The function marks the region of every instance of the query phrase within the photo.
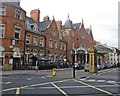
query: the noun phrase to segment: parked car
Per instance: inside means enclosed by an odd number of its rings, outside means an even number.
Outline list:
[[[73,64],[75,65],[75,69],[79,69],[77,70],[81,69],[80,63],[76,62]]]
[[[85,67],[84,68],[85,72],[89,72],[90,64],[86,63],[85,62]]]
[[[98,63],[97,68],[99,71],[101,68],[101,67]]]

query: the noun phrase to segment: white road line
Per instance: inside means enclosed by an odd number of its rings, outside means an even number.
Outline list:
[[[97,80],[97,82],[105,82],[105,80]]]
[[[68,96],[70,96],[68,94],[61,89],[59,89],[61,88],[56,85],[57,84],[51,83],[54,87],[58,89],[63,95]]]
[[[111,95],[113,94],[109,92],[102,89],[96,87],[83,82],[82,81],[74,80],[76,82],[83,84],[87,86],[95,89],[108,94]]]
[[[16,90],[16,94],[20,94],[20,88],[17,88]]]
[[[5,83],[6,85],[11,83],[12,82],[7,82]]]
[[[42,83],[30,85],[28,85],[33,87],[38,86],[45,85],[53,83],[65,82],[73,79],[66,79],[64,80],[56,81],[52,82]]]
[[[33,78],[27,78],[27,80],[31,80]]]
[[[84,80],[82,81],[87,80],[85,78],[83,79],[79,79],[82,80]]]
[[[3,84],[3,82],[0,82],[0,84]]]
[[[88,81],[93,82],[97,81],[94,79],[88,79]]]
[[[116,83],[116,81],[109,81],[111,80],[107,81],[109,83]]]
[[[23,87],[19,87],[22,88],[26,88],[30,86],[21,86]]]

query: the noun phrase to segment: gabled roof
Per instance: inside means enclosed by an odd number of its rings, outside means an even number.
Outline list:
[[[46,30],[49,25],[50,25],[51,21],[42,21],[44,22],[40,22],[40,26],[41,30],[42,31]]]

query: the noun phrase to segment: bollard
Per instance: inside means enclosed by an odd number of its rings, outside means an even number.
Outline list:
[[[55,76],[56,74],[56,68],[53,68],[52,71],[52,76]]]

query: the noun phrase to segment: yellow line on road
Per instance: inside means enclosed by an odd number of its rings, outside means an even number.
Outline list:
[[[6,92],[5,91],[15,90],[17,88],[10,88],[9,89],[5,89],[2,91]]]
[[[20,94],[20,88],[17,88],[16,90],[16,94]]]
[[[57,84],[51,83],[54,87],[58,89],[63,95],[68,96],[70,96],[68,94],[61,89],[59,89],[61,88],[56,85]]]
[[[95,89],[108,94],[110,95],[114,95],[113,94],[109,92],[96,87],[83,82],[78,80],[73,80],[76,82],[83,84],[87,86]]]

